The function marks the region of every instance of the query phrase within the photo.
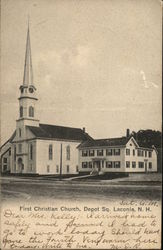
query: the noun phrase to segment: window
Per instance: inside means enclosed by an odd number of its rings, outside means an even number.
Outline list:
[[[76,172],[78,172],[79,171],[78,166],[77,164],[76,166]]]
[[[89,156],[94,156],[94,150],[89,150]]]
[[[82,168],[87,168],[87,164],[88,166],[87,162],[82,162]]]
[[[29,108],[29,117],[34,117],[34,109],[31,105]]]
[[[120,168],[120,161],[115,161],[114,166],[116,168]]]
[[[132,168],[136,168],[136,162],[132,162]]]
[[[22,144],[18,144],[18,152],[21,153],[22,151]]]
[[[89,162],[89,168],[93,168],[93,162]]]
[[[19,137],[21,137],[21,129],[19,127]]]
[[[138,150],[138,156],[144,156],[144,151],[139,149]]]
[[[3,170],[4,172],[7,171],[7,165],[5,163],[3,166]]]
[[[56,173],[59,173],[59,167],[60,166],[56,165]]]
[[[14,146],[14,161],[16,161],[16,146]]]
[[[67,165],[67,173],[69,173],[69,165]]]
[[[149,169],[152,169],[152,162],[149,162]]]
[[[82,156],[88,156],[88,151],[87,150],[83,150],[82,152]]]
[[[11,156],[11,148],[9,151],[9,156]]]
[[[24,107],[20,106],[20,117],[23,117],[23,108]]]
[[[120,149],[114,149],[114,155],[120,155]]]
[[[106,168],[112,168],[113,166],[112,162],[113,163],[112,161],[107,161],[106,164]]]
[[[5,156],[3,159],[3,163],[7,163],[7,158]]]
[[[34,92],[33,88],[29,88],[29,92],[32,93]]]
[[[148,153],[149,158],[153,157],[152,156],[152,152],[150,150]]]
[[[130,149],[126,149],[126,155],[130,155]]]
[[[32,160],[33,160],[33,145],[31,143],[29,146],[29,159]]]
[[[53,147],[51,143],[49,146],[49,160],[52,160],[53,158]]]
[[[66,159],[69,160],[70,160],[70,148],[69,144],[66,148]]]
[[[135,156],[135,150],[133,148],[133,156]]]
[[[103,150],[97,150],[97,156],[103,156]]]
[[[145,151],[145,157],[147,157],[147,151]]]
[[[130,168],[130,162],[128,161],[126,161],[126,168]]]
[[[50,171],[50,167],[51,166],[47,165],[47,173],[51,172]]]
[[[112,149],[107,149],[106,151],[106,155],[109,156],[110,155],[111,157],[112,153]]]
[[[144,162],[138,162],[139,169],[140,168],[144,168]]]

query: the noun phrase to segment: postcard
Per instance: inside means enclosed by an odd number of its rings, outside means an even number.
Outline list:
[[[162,161],[161,126],[162,122],[161,109],[162,99],[161,95],[162,21],[162,3],[158,0],[61,0],[1,0],[1,130],[0,143],[1,199],[1,249],[102,249],[161,249],[161,241]]]

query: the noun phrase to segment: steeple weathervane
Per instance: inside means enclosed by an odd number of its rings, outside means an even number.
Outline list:
[[[28,28],[27,33],[26,48],[25,59],[24,70],[23,85],[33,85],[33,74],[32,63],[31,52],[30,37],[29,23],[29,19],[28,21]]]

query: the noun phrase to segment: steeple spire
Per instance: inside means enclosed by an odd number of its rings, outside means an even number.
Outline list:
[[[31,53],[30,38],[29,22],[29,17],[28,20],[28,28],[27,33],[26,48],[25,59],[24,70],[23,85],[29,86],[27,85],[33,85],[33,75],[32,62]]]

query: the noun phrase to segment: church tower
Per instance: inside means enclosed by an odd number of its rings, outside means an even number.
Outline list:
[[[33,77],[32,61],[31,54],[30,36],[29,23],[28,25],[26,45],[25,59],[24,70],[23,82],[19,89],[20,89],[20,95],[18,99],[19,101],[19,117],[16,121],[16,135],[13,141],[13,168],[12,172],[17,173],[27,173],[31,171],[33,162],[29,163],[29,159],[33,152],[35,146],[34,142],[28,141],[34,139],[34,136],[27,127],[30,126],[39,127],[39,121],[37,117],[36,105],[38,100],[36,96],[36,87],[34,86]]]
[[[37,118],[36,105],[38,98],[37,100],[36,93],[36,87],[34,86],[33,77],[32,61],[31,54],[30,36],[29,23],[28,25],[27,35],[26,48],[25,59],[24,70],[23,83],[20,87],[20,97],[18,98],[19,102],[19,118],[17,122],[18,127],[27,126],[25,125],[32,126],[39,126],[39,121]]]

